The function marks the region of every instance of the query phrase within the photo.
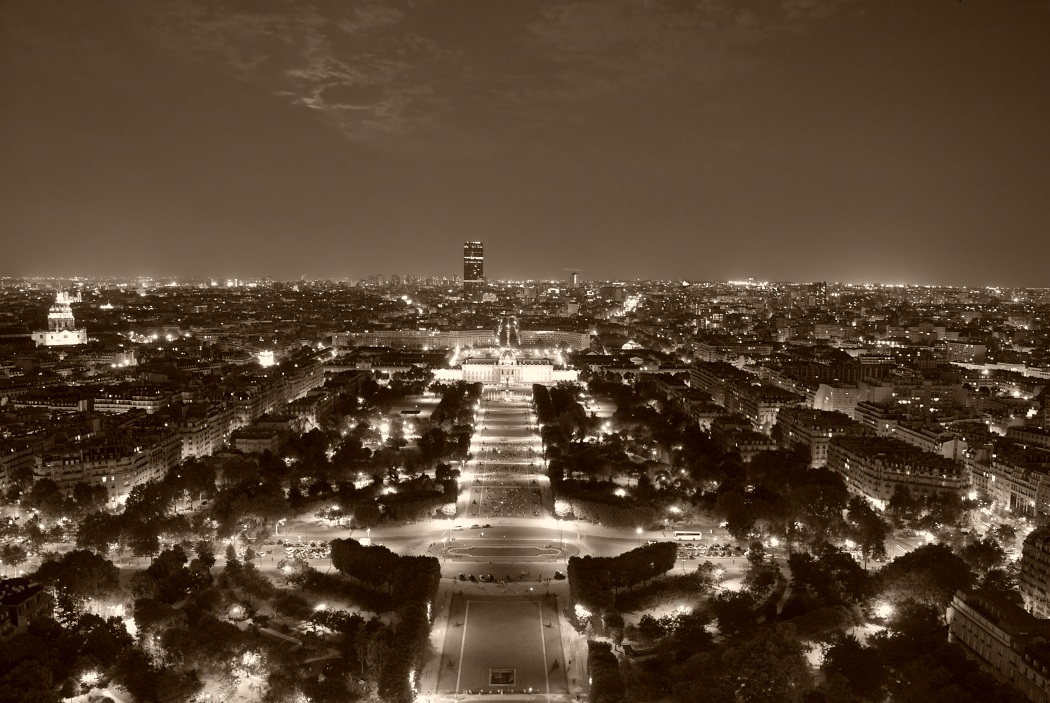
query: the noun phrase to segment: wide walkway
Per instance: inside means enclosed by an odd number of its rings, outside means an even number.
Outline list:
[[[498,518],[541,518],[544,514],[544,480],[542,470],[542,446],[536,430],[536,421],[529,403],[523,400],[504,400],[487,396],[483,401],[471,449],[474,456],[468,471],[466,504],[460,513],[471,518],[485,519]]]
[[[564,570],[567,555],[578,553],[579,531],[552,520],[548,479],[545,475],[536,418],[531,408],[531,390],[488,389],[483,397],[471,449],[473,457],[465,468],[455,530],[451,529],[441,544],[433,545],[453,579],[441,581],[437,623],[430,640],[434,651],[421,678],[420,696],[431,701],[498,698],[519,700],[566,701],[586,700],[585,642],[558,616],[557,597],[568,599],[567,581],[551,579],[555,569]],[[482,574],[496,582],[460,581],[460,570],[468,575]]]

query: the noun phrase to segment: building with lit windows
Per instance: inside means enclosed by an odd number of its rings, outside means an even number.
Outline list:
[[[482,241],[464,242],[463,253],[463,283],[465,296],[473,296],[479,292],[484,280],[484,247]]]
[[[591,336],[589,332],[564,331],[560,330],[543,330],[521,329],[517,331],[521,346],[534,346],[575,350],[590,348]]]
[[[499,340],[496,332],[490,329],[471,329],[467,330],[379,330],[367,332],[349,332],[333,334],[333,346],[338,349],[353,347],[384,347],[414,349],[445,349],[490,346],[496,346]]]
[[[969,489],[969,475],[962,463],[915,447],[890,437],[834,437],[828,445],[827,466],[843,475],[849,492],[866,498],[881,509],[885,509],[894,492],[906,487],[914,498],[947,494],[961,495]]]
[[[1020,571],[1018,579],[1018,589],[1023,597],[1026,609],[1038,618],[1050,618],[1050,527],[1040,527],[1031,532],[1026,538],[1022,547],[1022,555],[1020,561]]]
[[[973,343],[965,341],[948,340],[946,343],[947,361],[954,363],[982,364],[986,361],[987,349],[986,345]]]
[[[502,387],[506,388],[528,386],[535,384],[550,385],[563,381],[576,382],[579,376],[579,371],[556,364],[556,358],[544,355],[532,355],[507,349],[502,351],[496,350],[483,351],[463,359],[451,368],[435,370],[435,379],[441,381],[465,381],[469,383],[481,383],[490,387]]]
[[[110,501],[122,503],[133,487],[150,481],[163,479],[167,472],[181,464],[183,454],[181,434],[173,427],[146,431],[132,431],[78,441],[54,447],[36,456],[35,474],[37,478],[47,478],[56,482],[62,491],[71,492],[76,484],[101,485],[106,488]]]
[[[171,404],[176,394],[173,390],[167,388],[146,386],[130,384],[121,384],[103,388],[95,396],[93,400],[93,407],[96,412],[111,414],[120,414],[135,410],[142,410],[153,415]]]
[[[182,443],[182,456],[184,460],[193,457],[204,457],[215,453],[222,449],[229,439],[235,416],[232,408],[224,404],[202,404],[182,406],[177,426],[180,432]]]
[[[833,437],[844,436],[866,436],[872,434],[869,429],[852,420],[846,414],[803,408],[784,408],[777,415],[777,428],[784,442],[791,446],[798,446],[803,448],[810,454],[810,468],[822,468],[827,464],[828,447]]]
[[[1019,691],[1025,699],[1034,703],[1050,703],[1050,621],[1033,616],[1011,597],[1011,592],[983,589],[970,592],[960,591],[954,597],[946,613],[949,629],[949,641],[960,646],[969,658],[1003,682]]]

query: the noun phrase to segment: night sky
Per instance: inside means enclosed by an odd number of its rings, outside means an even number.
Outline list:
[[[464,240],[484,240],[490,278],[564,278],[566,268],[579,268],[583,279],[644,278],[811,280],[1050,286],[1050,3],[1045,0],[609,0],[550,2],[502,0],[388,2],[239,0],[0,0],[0,274],[364,277],[374,273],[457,275]]]

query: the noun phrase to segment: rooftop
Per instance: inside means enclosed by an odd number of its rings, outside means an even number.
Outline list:
[[[16,605],[44,590],[42,586],[28,579],[17,577],[0,580],[0,605],[7,606]]]

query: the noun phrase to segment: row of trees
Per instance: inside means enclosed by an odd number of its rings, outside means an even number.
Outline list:
[[[432,389],[442,395],[441,399],[430,418],[431,422],[448,430],[457,425],[473,425],[474,405],[480,400],[484,384],[478,383],[457,382],[452,384],[433,384]]]
[[[590,700],[596,703],[619,703],[625,699],[626,687],[620,671],[617,659],[608,642],[589,640],[587,663],[590,680]]]
[[[614,608],[616,592],[649,581],[674,568],[678,546],[672,542],[659,542],[634,549],[614,557],[571,557],[568,562],[567,571],[572,602],[578,604],[595,613],[600,613]]]
[[[605,489],[600,492],[580,489],[562,482],[558,487],[555,505],[555,512],[558,517],[569,517],[593,522],[608,526],[634,529],[640,526],[648,527],[657,521],[657,510],[649,505],[640,505],[635,501],[615,496],[611,492],[611,484],[598,484]]]
[[[331,544],[332,563],[341,573],[394,596],[396,622],[386,627],[380,634],[378,641],[382,648],[377,662],[379,694],[388,700],[408,703],[414,699],[410,675],[422,661],[430,631],[432,607],[440,581],[440,565],[436,558],[420,556],[399,556],[383,546],[363,546],[355,540],[333,540]]]
[[[588,416],[582,405],[578,401],[579,387],[570,383],[560,383],[552,388],[537,384],[533,385],[533,395],[536,413],[539,421],[544,427],[540,434],[545,446],[557,446],[564,447],[574,437],[581,443],[597,426],[596,419]]]

